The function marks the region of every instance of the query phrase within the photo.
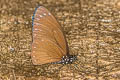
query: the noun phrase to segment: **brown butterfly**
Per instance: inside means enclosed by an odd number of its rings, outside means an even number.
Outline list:
[[[76,56],[72,55],[69,54],[69,51],[67,42],[64,34],[63,33],[62,28],[56,20],[54,16],[44,7],[43,6],[39,6],[35,9],[34,14],[32,20],[32,27],[33,25],[32,32],[33,39],[32,46],[32,50],[31,55],[32,61],[34,65],[40,65],[48,63],[60,63],[64,64],[71,63],[76,59]]]

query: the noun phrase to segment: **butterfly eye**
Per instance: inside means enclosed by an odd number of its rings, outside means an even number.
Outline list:
[[[67,42],[64,34],[62,30],[62,28],[56,20],[54,16],[45,8],[42,6],[38,6],[35,10],[33,15],[32,22],[32,34],[33,38],[32,47],[31,57],[34,65],[39,65],[48,63],[52,63],[56,64],[57,63],[66,64],[70,63],[74,61],[74,57],[70,55],[69,54]]]

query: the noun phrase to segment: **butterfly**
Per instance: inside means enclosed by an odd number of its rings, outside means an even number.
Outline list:
[[[34,65],[40,65],[49,63],[53,63],[57,64],[55,63],[65,64],[72,63],[76,58],[76,56],[75,55],[71,55],[69,54],[69,50],[66,38],[63,32],[62,28],[59,24],[55,18],[46,8],[42,6],[38,6],[35,10],[32,18],[32,48],[31,55],[32,61]]]

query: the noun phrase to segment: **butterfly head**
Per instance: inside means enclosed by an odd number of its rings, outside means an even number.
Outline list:
[[[71,63],[75,61],[76,59],[77,61],[77,56],[75,55],[69,55],[68,57],[69,59],[70,64]]]

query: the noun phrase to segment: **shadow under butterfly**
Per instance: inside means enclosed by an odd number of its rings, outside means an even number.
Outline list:
[[[32,35],[33,39],[32,44],[32,50],[31,55],[32,61],[34,65],[40,65],[49,63],[58,64],[66,64],[71,63],[77,59],[75,55],[71,55],[69,54],[69,50],[67,42],[64,34],[62,28],[56,20],[54,16],[44,7],[43,6],[39,6],[35,9],[34,14],[32,20]]]

